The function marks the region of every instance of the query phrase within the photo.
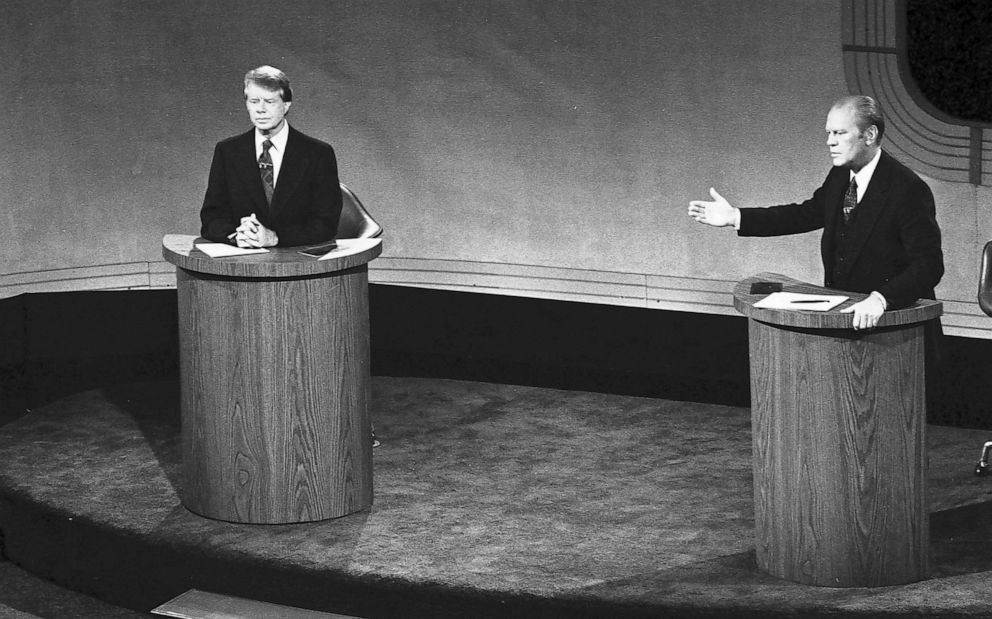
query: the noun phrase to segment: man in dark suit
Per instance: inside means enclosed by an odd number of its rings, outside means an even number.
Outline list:
[[[821,246],[825,287],[870,294],[866,299],[845,310],[853,313],[853,328],[873,329],[885,310],[905,307],[920,298],[935,299],[935,288],[944,272],[940,230],[935,218],[935,207],[932,192],[923,180],[880,148],[884,130],[884,119],[877,103],[870,97],[857,95],[840,98],[831,109],[826,121],[827,143],[834,166],[811,198],[801,203],[761,208],[735,209],[714,188],[710,190],[713,201],[691,201],[688,213],[693,220],[714,226],[735,226],[740,236],[771,236],[801,233],[822,228]]]
[[[335,238],[342,204],[335,153],[330,145],[305,135],[289,126],[286,117],[292,103],[292,92],[286,75],[274,67],[262,66],[247,73],[244,80],[244,93],[247,110],[254,128],[246,133],[221,141],[215,149],[203,205],[201,209],[201,236],[212,241],[233,243],[241,247],[295,246],[320,243]]]

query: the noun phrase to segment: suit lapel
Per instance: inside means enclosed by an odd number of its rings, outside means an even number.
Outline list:
[[[280,208],[284,206],[288,199],[300,182],[306,175],[306,170],[309,164],[309,160],[305,152],[297,131],[290,126],[286,147],[272,199],[272,212],[278,215]]]
[[[258,162],[255,157],[255,151],[254,128],[240,138],[234,151],[236,159],[234,165],[245,187],[249,187],[255,207],[256,214],[260,212],[268,214],[269,209],[259,171]]]
[[[891,168],[887,153],[883,151],[867,190],[855,211],[855,219],[850,231],[851,236],[852,262],[856,260],[866,243],[881,214],[889,205],[887,199],[891,178]]]

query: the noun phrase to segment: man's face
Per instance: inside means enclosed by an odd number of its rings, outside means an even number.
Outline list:
[[[245,90],[246,105],[251,121],[255,127],[265,134],[279,127],[292,103],[284,101],[278,91],[269,91],[250,81]]]
[[[875,142],[876,131],[873,126],[863,132],[859,130],[855,121],[856,117],[853,109],[849,106],[834,107],[829,113],[826,121],[827,143],[834,167],[849,167],[856,171],[872,160],[875,154],[875,150],[872,146]]]

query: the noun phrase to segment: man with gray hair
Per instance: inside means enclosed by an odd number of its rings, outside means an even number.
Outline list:
[[[858,330],[874,328],[885,310],[906,307],[919,298],[935,299],[935,288],[944,272],[940,230],[936,221],[933,193],[921,178],[880,148],[885,128],[883,115],[876,101],[869,96],[855,95],[841,98],[830,109],[826,122],[827,144],[834,167],[812,197],[805,202],[764,208],[735,208],[711,187],[711,201],[695,200],[690,202],[688,214],[695,221],[713,226],[734,226],[740,236],[778,236],[823,229],[821,248],[825,287],[869,294],[867,298],[847,309],[853,314],[853,327]]]
[[[218,242],[229,242],[240,247],[297,246],[334,240],[342,207],[342,201],[335,153],[331,145],[307,136],[290,126],[286,118],[293,100],[289,80],[283,72],[270,66],[262,66],[248,72],[244,79],[244,100],[253,128],[247,132],[219,142],[215,149],[201,212],[201,237]]]

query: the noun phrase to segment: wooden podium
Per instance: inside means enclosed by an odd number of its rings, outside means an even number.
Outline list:
[[[166,235],[163,240],[163,257],[177,267],[184,486],[181,492],[183,505],[199,515],[232,522],[273,524],[314,521],[338,517],[372,506],[372,439],[369,413],[370,361],[367,263],[381,253],[380,239],[345,239],[329,260],[300,255],[297,248],[270,248],[269,253],[213,259],[194,248],[194,241],[206,242],[189,235]]]
[[[773,274],[763,274],[741,281],[734,290],[734,307],[749,318],[756,550],[758,567],[777,577],[806,584],[841,587],[869,587],[909,583],[927,578],[929,558],[929,518],[926,493],[925,324],[941,316],[941,303],[922,299],[909,308],[885,312],[875,330],[853,331],[851,314],[838,313],[868,295],[829,290]],[[830,312],[759,309],[752,304],[768,295],[750,293],[752,282],[781,282],[787,292],[846,295],[852,298]]]

